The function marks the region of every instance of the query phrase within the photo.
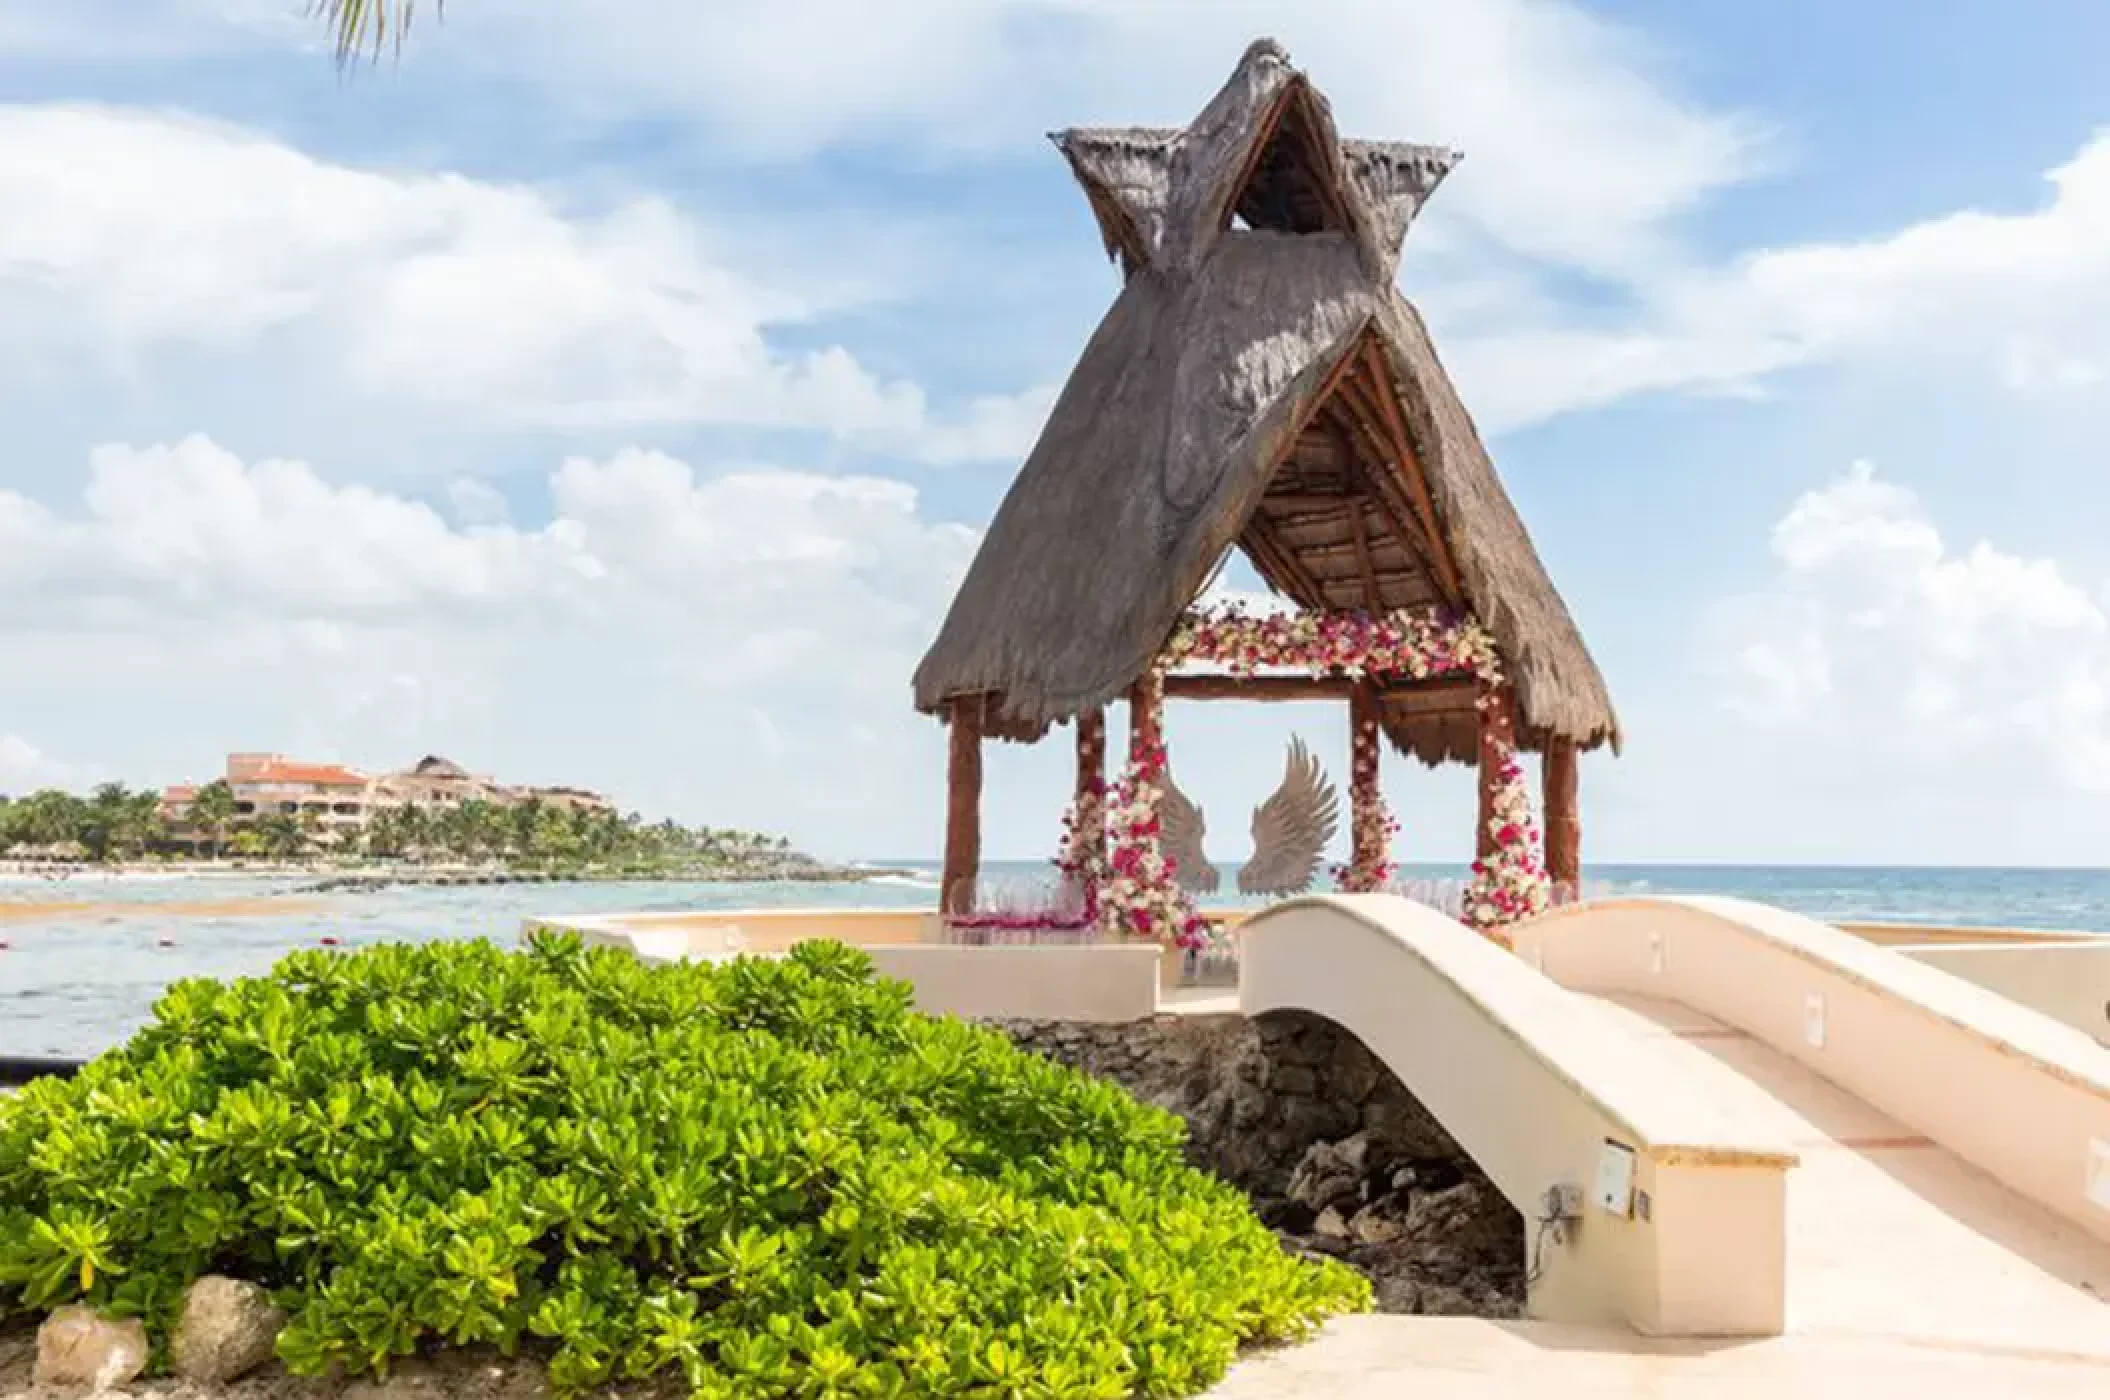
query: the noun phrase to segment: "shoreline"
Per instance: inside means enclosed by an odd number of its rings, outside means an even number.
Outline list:
[[[826,864],[654,870],[547,870],[467,863],[419,865],[363,864],[358,865],[207,861],[54,864],[41,862],[0,859],[0,887],[64,887],[84,884],[171,883],[217,881],[306,880],[336,893],[399,886],[522,883],[561,884],[616,883],[720,884],[792,883],[797,884],[857,884],[890,877],[916,877],[920,872],[904,869]]]

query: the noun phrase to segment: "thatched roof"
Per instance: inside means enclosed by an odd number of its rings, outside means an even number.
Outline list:
[[[1493,631],[1516,686],[1522,739],[1533,748],[1555,734],[1588,748],[1620,737],[1603,680],[1545,571],[1417,314],[1392,284],[1401,241],[1422,203],[1458,157],[1435,147],[1339,141],[1326,102],[1271,40],[1253,44],[1224,88],[1186,130],[1078,130],[1055,137],[1088,195],[1109,250],[1127,272],[1125,287],[1093,336],[996,518],[914,683],[918,708],[940,712],[953,697],[982,696],[989,732],[1019,739],[1125,694],[1235,544],[1275,590],[1307,608],[1392,608],[1448,603],[1469,608]],[[1429,762],[1473,757],[1477,730],[1470,687],[1439,682],[1388,690],[1383,713],[1393,741]]]

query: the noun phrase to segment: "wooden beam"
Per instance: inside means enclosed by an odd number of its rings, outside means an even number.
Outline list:
[[[1448,541],[1441,532],[1428,483],[1396,398],[1392,375],[1381,348],[1374,340],[1366,340],[1363,348],[1364,358],[1374,381],[1373,390],[1381,414],[1394,438],[1417,512],[1426,526],[1431,547],[1435,553],[1440,582],[1454,602],[1462,602],[1464,596]]]
[[[1303,563],[1292,546],[1277,536],[1270,521],[1256,513],[1247,520],[1246,532],[1255,535],[1276,557],[1276,563],[1295,594],[1302,594],[1301,600],[1308,607],[1323,609],[1330,607],[1323,584]]]
[[[1322,513],[1351,510],[1361,504],[1361,497],[1351,493],[1334,494],[1326,493],[1279,493],[1271,492],[1262,496],[1260,504],[1263,508],[1277,509],[1290,513]]]
[[[1309,586],[1309,596],[1303,600],[1309,607],[1324,608],[1329,606],[1322,589],[1276,544],[1260,506],[1266,489],[1262,487],[1263,496],[1253,500],[1234,539],[1247,541],[1247,553],[1272,587],[1294,598],[1298,588]],[[1271,481],[1293,453],[1298,438],[1345,378],[1356,370],[1361,361],[1352,346],[1329,370],[1284,437],[1282,450],[1268,468],[1267,480]],[[1228,544],[1213,550],[1212,557]],[[1262,558],[1272,552],[1272,561]]]
[[[1432,542],[1429,530],[1408,524],[1407,515],[1395,505],[1385,481],[1365,470],[1352,452],[1344,469],[1357,489],[1379,509],[1402,548],[1429,570],[1432,582],[1448,603],[1458,604],[1459,598],[1445,588],[1439,562],[1438,546]],[[1338,421],[1348,424],[1350,435],[1360,434],[1377,460],[1398,464],[1401,475],[1409,474],[1407,465],[1400,460],[1398,450],[1374,420],[1374,410],[1368,410],[1353,376],[1341,383],[1333,407]]]
[[[1256,528],[1257,518],[1249,520],[1236,541],[1246,551],[1254,566],[1270,589],[1280,595],[1294,599],[1297,590],[1288,567],[1284,562],[1279,548],[1268,532]]]
[[[1579,766],[1576,748],[1570,740],[1549,738],[1542,759],[1542,802],[1545,824],[1545,857],[1549,876],[1556,886],[1565,885],[1571,895],[1579,895],[1580,875]]]
[[[1494,821],[1502,757],[1513,749],[1515,734],[1513,693],[1506,684],[1492,688],[1482,687],[1483,705],[1479,708],[1478,777],[1478,816],[1475,847],[1476,859],[1487,860],[1495,852]]]
[[[983,696],[956,697],[950,704],[947,826],[940,896],[941,914],[956,915],[972,913],[980,858],[980,803],[982,780],[981,744],[983,725]]]
[[[1290,85],[1301,89],[1299,100],[1304,104],[1296,127],[1306,158],[1306,168],[1315,186],[1318,199],[1323,207],[1322,222],[1330,221],[1331,228],[1344,233],[1351,229],[1352,221],[1340,190],[1332,182],[1333,175],[1317,125],[1315,110],[1317,104],[1307,79],[1299,76]]]
[[[1165,676],[1164,693],[1167,699],[1198,700],[1230,699],[1267,702],[1347,698],[1351,693],[1354,683],[1350,677],[1292,674],[1240,676],[1212,673],[1176,674]]]
[[[1372,557],[1364,513],[1358,509],[1351,517],[1353,539],[1367,610],[1373,615],[1381,615],[1385,610],[1381,595],[1379,579]]]
[[[1288,98],[1295,84],[1286,84],[1276,95],[1263,118],[1252,145],[1245,154],[1236,178],[1227,188],[1217,220],[1218,230],[1228,229],[1247,187],[1256,173],[1288,108]]]
[[[1364,497],[1350,514],[1352,541],[1362,582],[1362,588],[1368,612],[1375,616],[1386,612],[1370,545],[1366,508],[1369,503]],[[1334,419],[1326,425],[1342,456],[1344,473],[1353,482],[1360,476],[1347,431]]]

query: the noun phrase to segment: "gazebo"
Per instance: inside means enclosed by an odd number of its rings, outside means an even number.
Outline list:
[[[916,706],[950,724],[949,802],[941,908],[959,911],[978,878],[981,745],[985,737],[1031,742],[1065,721],[1076,729],[1081,844],[1099,846],[1105,704],[1130,701],[1130,770],[1114,801],[1150,800],[1163,698],[1273,700],[1337,696],[1352,708],[1352,842],[1364,874],[1384,867],[1390,825],[1377,792],[1378,735],[1427,764],[1474,761],[1481,769],[1478,855],[1492,862],[1515,835],[1520,859],[1538,860],[1516,751],[1543,755],[1544,880],[1579,880],[1578,753],[1621,741],[1611,700],[1415,310],[1394,286],[1402,241],[1419,208],[1460,157],[1440,147],[1340,139],[1326,101],[1273,40],[1258,40],[1188,128],[1069,129],[1052,137],[1083,189],[1125,285],[1083,353],[994,520],[913,683]],[[1296,614],[1289,621],[1197,615],[1193,607],[1234,546]],[[1179,669],[1195,659],[1230,663],[1209,675]]]

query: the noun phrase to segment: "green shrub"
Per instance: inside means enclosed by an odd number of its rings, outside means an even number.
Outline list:
[[[1346,1269],[1289,1258],[1234,1190],[1182,1162],[1183,1125],[1107,1085],[1019,1051],[997,1033],[915,1013],[902,984],[873,980],[868,958],[837,944],[806,944],[784,960],[654,968],[560,935],[515,954],[479,943],[292,954],[265,979],[173,985],[148,1028],[68,1081],[45,1080],[0,1103],[0,1310],[83,1300],[165,1326],[190,1279],[214,1271],[265,1283],[293,1313],[279,1350],[295,1371],[374,1370],[433,1341],[546,1348],[555,1382],[566,1389],[678,1368],[699,1395],[1086,1397],[1189,1394],[1217,1379],[1241,1345],[1296,1337],[1327,1313],[1367,1306],[1367,1285]]]

